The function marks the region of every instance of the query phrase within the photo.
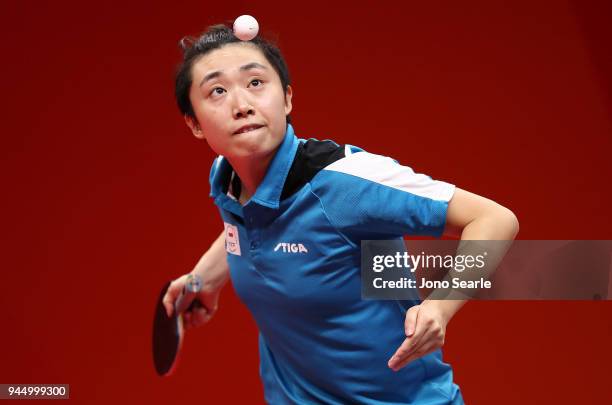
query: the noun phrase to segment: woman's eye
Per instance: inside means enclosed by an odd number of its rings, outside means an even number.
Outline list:
[[[251,85],[252,84],[255,82],[256,82],[259,84],[255,85],[255,87],[259,87],[263,82],[259,79],[255,79],[251,81]]]
[[[218,88],[214,88],[211,92],[211,94],[222,94],[222,91],[224,91],[224,89],[217,87]],[[221,90],[221,92],[216,91],[218,90]]]

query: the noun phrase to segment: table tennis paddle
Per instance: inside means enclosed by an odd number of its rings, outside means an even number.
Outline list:
[[[152,345],[153,359],[156,371],[159,376],[170,376],[175,370],[182,344],[184,331],[183,329],[182,314],[185,310],[189,311],[202,305],[198,299],[189,300],[201,290],[201,279],[196,275],[190,274],[180,295],[175,302],[174,310],[171,316],[169,317],[163,304],[163,299],[171,283],[171,282],[166,283],[161,291],[156,304],[153,326]]]

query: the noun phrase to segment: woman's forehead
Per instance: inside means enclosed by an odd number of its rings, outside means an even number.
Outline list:
[[[243,66],[255,62],[268,68],[272,68],[269,63],[261,51],[255,46],[246,44],[232,43],[211,51],[199,59],[193,66],[194,80],[215,71],[221,71],[228,74],[232,71],[237,71]]]

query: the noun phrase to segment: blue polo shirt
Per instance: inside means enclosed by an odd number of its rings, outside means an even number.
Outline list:
[[[369,153],[354,145],[340,145],[330,140],[297,139],[292,126],[288,124],[285,136],[256,192],[243,207],[238,201],[240,181],[227,159],[219,155],[213,163],[210,174],[211,196],[218,207],[225,227],[226,247],[231,279],[237,294],[253,315],[259,329],[260,372],[267,403],[278,404],[463,404],[459,387],[453,383],[452,368],[442,361],[442,352],[438,350],[412,362],[396,373],[387,367],[387,361],[405,339],[404,328],[405,309],[420,302],[361,300],[360,241],[364,239],[401,239],[403,235],[428,235],[439,237],[443,232],[448,204],[455,188],[452,184],[434,180],[407,167],[388,157]]]

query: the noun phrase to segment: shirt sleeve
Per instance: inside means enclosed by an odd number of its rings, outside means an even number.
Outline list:
[[[342,233],[357,244],[363,239],[375,239],[408,235],[417,235],[441,237],[445,226],[448,204],[454,193],[455,185],[446,182],[435,180],[425,174],[415,173],[410,167],[402,165],[392,158],[366,152],[359,148],[346,145],[344,157],[325,167],[311,182],[312,190],[319,200],[330,222]]]

